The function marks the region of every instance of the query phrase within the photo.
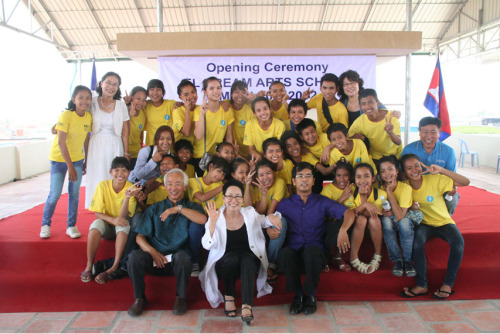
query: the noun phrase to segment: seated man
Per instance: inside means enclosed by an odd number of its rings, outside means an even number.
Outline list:
[[[207,217],[199,204],[183,199],[184,192],[187,187],[188,177],[181,169],[172,169],[165,176],[165,183],[168,196],[165,200],[154,204],[146,210],[141,221],[134,231],[138,233],[136,241],[141,249],[133,251],[129,256],[127,264],[128,272],[133,285],[135,301],[129,309],[128,314],[132,316],[139,316],[147,304],[145,293],[145,274],[160,275],[174,275],[176,279],[176,297],[173,309],[173,314],[180,315],[186,313],[187,309],[186,301],[188,284],[192,268],[191,259],[189,253],[189,236],[188,231],[190,222],[203,225],[207,222]]]
[[[355,216],[353,211],[338,203],[324,196],[312,193],[315,171],[313,166],[306,162],[300,162],[293,168],[293,183],[296,188],[296,193],[290,197],[282,200],[278,205],[277,209],[288,222],[288,244],[279,252],[278,261],[280,266],[285,274],[287,291],[295,291],[295,296],[290,307],[290,314],[297,314],[301,312],[305,314],[312,314],[316,312],[316,291],[321,273],[327,261],[324,248],[324,241],[327,217],[339,219],[343,217],[343,224],[348,228],[353,224]],[[344,241],[341,245],[337,241],[337,246],[343,251],[347,251],[348,246],[348,239],[343,239],[340,234],[338,239]],[[302,287],[300,276],[303,267],[305,271],[305,281]]]
[[[456,156],[453,148],[439,141],[442,123],[440,119],[430,116],[421,119],[419,123],[419,132],[420,140],[408,144],[403,150],[402,155],[409,154],[414,154],[418,156],[419,160],[427,166],[434,164],[444,168],[453,172],[456,172]],[[452,191],[447,193],[448,195],[452,196],[452,201],[446,200],[445,203],[451,216],[457,207],[460,196],[456,191],[456,185]]]

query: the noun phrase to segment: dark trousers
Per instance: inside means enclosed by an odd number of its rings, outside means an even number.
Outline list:
[[[176,295],[184,299],[187,297],[187,288],[189,281],[192,268],[191,260],[189,255],[183,251],[173,254],[171,263],[166,264],[164,268],[158,268],[153,266],[153,259],[150,254],[140,249],[132,252],[129,256],[127,264],[129,276],[133,284],[134,294],[135,298],[145,298],[145,274],[147,273],[156,276],[174,275],[176,278]]]
[[[307,246],[297,250],[287,247],[283,248],[280,252],[278,258],[278,262],[286,277],[286,290],[296,292],[301,290],[306,294],[314,294],[319,283],[320,275],[326,263],[326,257],[323,250],[316,246]],[[301,274],[304,270],[305,274],[305,278],[304,285],[301,284]]]
[[[241,278],[241,286],[242,304],[253,305],[255,278],[260,266],[260,261],[253,252],[249,251],[241,252],[231,251],[225,253],[223,257],[217,261],[215,267],[218,277],[222,277],[225,293],[225,295],[236,297],[235,284],[238,278]]]

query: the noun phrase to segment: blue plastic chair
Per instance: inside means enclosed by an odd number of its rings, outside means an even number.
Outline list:
[[[461,152],[460,150],[459,163],[459,167],[464,167],[464,164],[465,156],[470,154],[471,156],[471,164],[473,168],[474,166],[474,162],[475,156],[477,159],[477,166],[479,169],[479,153],[477,152],[469,151],[468,145],[467,144],[464,140],[459,138],[460,146]]]
[[[498,154],[497,163],[496,173],[499,173],[500,157],[500,154]]]

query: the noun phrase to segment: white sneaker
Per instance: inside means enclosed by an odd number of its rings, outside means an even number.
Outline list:
[[[199,264],[200,263],[193,263],[191,277],[198,277],[200,273]]]
[[[50,233],[50,226],[46,225],[43,225],[41,229],[40,236],[40,238],[45,239],[46,239],[50,238],[51,234]]]
[[[72,227],[67,228],[66,233],[69,237],[73,239],[82,237],[76,226],[74,226]]]

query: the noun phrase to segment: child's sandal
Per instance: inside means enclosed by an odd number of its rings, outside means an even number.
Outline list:
[[[355,258],[357,259],[350,261],[352,267],[359,271],[360,273],[364,274],[368,274],[369,265],[360,261],[359,258]]]

